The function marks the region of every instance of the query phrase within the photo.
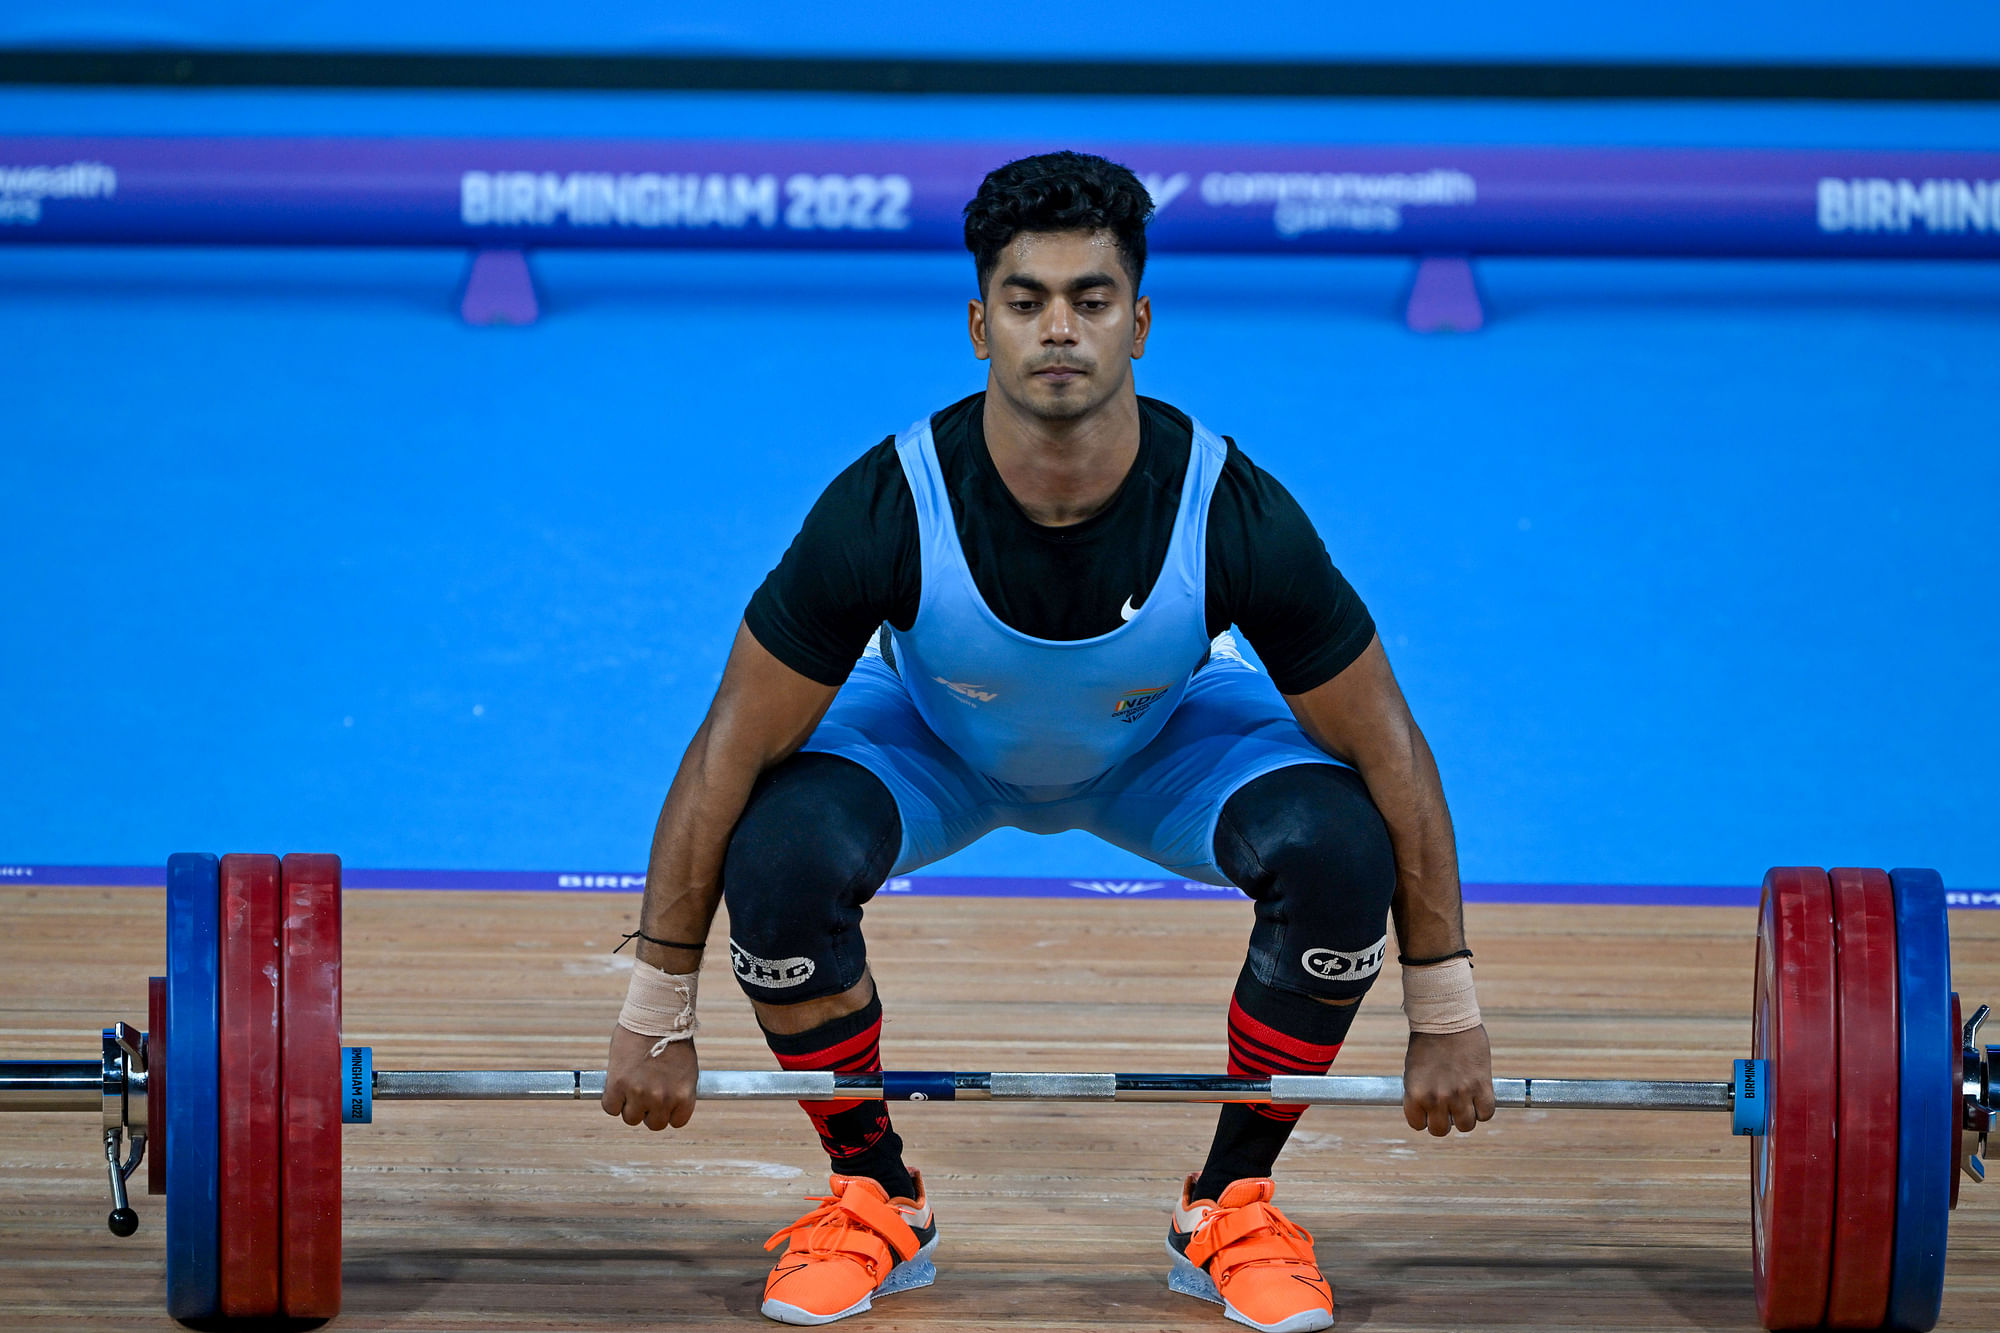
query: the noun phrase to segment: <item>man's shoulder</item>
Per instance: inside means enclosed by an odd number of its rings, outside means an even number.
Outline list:
[[[839,529],[850,529],[856,525],[872,525],[896,518],[913,504],[896,445],[897,436],[887,436],[852,459],[822,488],[809,523],[832,523]]]
[[[886,501],[892,504],[910,504],[910,493],[898,446],[902,430],[886,436],[851,461],[826,487],[825,499],[843,507],[854,506],[869,508]],[[984,392],[973,394],[934,412],[926,418],[932,430],[934,448],[948,475],[953,469],[953,464],[965,456],[966,448],[980,423]]]
[[[1137,399],[1141,411],[1155,431],[1162,431],[1175,440],[1191,440],[1194,421],[1191,415],[1179,408],[1165,401],[1138,394]]]
[[[834,479],[832,487],[874,486],[890,472],[900,475],[900,466],[897,453],[897,436],[890,434],[853,459]]]
[[[934,435],[940,431],[963,429],[980,420],[986,393],[981,389],[929,414],[929,418]]]
[[[1296,500],[1280,480],[1248,456],[1232,436],[1218,435],[1226,451],[1210,507],[1211,523],[1218,519],[1240,525],[1248,536],[1258,540],[1279,535],[1275,528],[1265,532],[1265,524],[1281,527],[1310,522]]]
[[[947,474],[953,473],[956,463],[968,456],[970,447],[975,439],[983,437],[983,408],[985,393],[981,390],[930,414],[929,419],[934,451]]]
[[[1275,482],[1244,453],[1233,436],[1214,432],[1226,450],[1221,480],[1222,488],[1255,492]],[[1164,438],[1184,448],[1191,446],[1195,422],[1191,414],[1168,402],[1140,395],[1137,401],[1153,428],[1164,433]]]
[[[1192,446],[1195,418],[1183,409],[1161,400],[1139,395],[1138,403],[1149,424],[1159,436],[1184,450]],[[1248,481],[1264,475],[1243,453],[1233,436],[1213,431],[1213,426],[1206,427],[1222,442],[1226,455],[1223,474],[1226,479],[1234,473],[1239,481]]]

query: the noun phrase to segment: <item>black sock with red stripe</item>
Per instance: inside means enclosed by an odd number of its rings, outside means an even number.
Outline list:
[[[892,1127],[884,1100],[841,1099],[800,1102],[817,1130],[833,1171],[839,1175],[864,1176],[878,1181],[891,1197],[915,1197],[916,1183],[902,1160],[902,1141]],[[763,1033],[780,1066],[788,1071],[827,1070],[843,1073],[870,1073],[882,1070],[879,1049],[882,1008],[876,995],[860,1010],[799,1034]]]
[[[1228,1015],[1229,1074],[1238,1077],[1261,1077],[1277,1074],[1323,1075],[1332,1064],[1360,1005],[1329,1005],[1304,995],[1280,991],[1257,980],[1246,965],[1236,984]],[[1268,1176],[1305,1105],[1236,1103],[1224,1105],[1206,1162],[1191,1191],[1192,1199],[1214,1199],[1235,1180]]]

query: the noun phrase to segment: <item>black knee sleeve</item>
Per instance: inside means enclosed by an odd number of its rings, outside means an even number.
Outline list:
[[[1267,773],[1236,792],[1224,805],[1214,842],[1218,866],[1256,902],[1247,966],[1257,980],[1277,990],[1330,999],[1356,998],[1366,993],[1379,973],[1387,950],[1386,919],[1396,880],[1395,860],[1387,829],[1357,772],[1328,764],[1302,764]]]
[[[729,914],[731,966],[739,983],[752,1000],[785,1005],[840,993],[859,982],[867,961],[860,926],[863,906],[886,878],[901,845],[900,818],[892,797],[879,779],[851,760],[811,751],[795,755],[760,778],[731,837],[721,877]]]

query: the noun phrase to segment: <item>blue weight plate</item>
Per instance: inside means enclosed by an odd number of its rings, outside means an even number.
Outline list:
[[[218,1107],[219,1018],[218,987],[219,925],[219,861],[213,854],[178,853],[170,857],[167,870],[167,1015],[170,1032],[166,1225],[167,1313],[182,1321],[214,1317],[219,1307],[219,1130]]]
[[[1894,1252],[1887,1322],[1891,1328],[1927,1333],[1938,1321],[1943,1287],[1950,1188],[1957,1165],[1960,1056],[1956,1034],[1947,1034],[1950,1026],[1950,965],[1944,889],[1939,873],[1924,868],[1891,871],[1896,906],[1900,1001],[1900,1143]]]

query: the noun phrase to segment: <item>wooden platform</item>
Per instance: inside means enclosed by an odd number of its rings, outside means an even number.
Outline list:
[[[794,1217],[826,1174],[807,1120],[791,1105],[706,1105],[685,1131],[654,1135],[608,1119],[592,1104],[399,1105],[347,1133],[346,1307],[337,1330],[758,1328],[765,1236]],[[1320,1260],[1337,1286],[1344,1330],[1752,1329],[1746,1146],[1719,1116],[1506,1111],[1471,1137],[1439,1141],[1409,1131],[1394,1110],[1309,1110],[1279,1167],[1280,1203],[1317,1235]],[[936,1287],[891,1298],[843,1328],[1224,1330],[1220,1309],[1165,1290],[1164,1212],[1182,1174],[1199,1165],[1215,1114],[1206,1107],[970,1105],[898,1106],[895,1118],[933,1192],[943,1233]],[[887,1011],[885,1061],[902,1068],[1220,1071],[1224,1008],[1251,919],[1240,902],[917,900],[880,904],[867,926]],[[600,1067],[625,976],[608,951],[637,912],[635,895],[357,891],[347,894],[347,1042],[374,1046],[382,1067]],[[1722,1079],[1748,1045],[1754,919],[1749,910],[1506,906],[1469,912],[1498,1074]],[[0,1115],[0,1329],[164,1329],[161,1200],[136,1197],[143,1229],[128,1241],[109,1236],[97,1124],[89,1115]],[[143,1023],[146,975],[162,970],[162,896],[157,890],[0,889],[0,1058],[94,1058],[97,1029],[114,1018]],[[1943,1329],[1993,1329],[2000,1282],[2000,1186],[1967,1185],[1953,1223]],[[700,1053],[710,1068],[773,1067],[727,970],[710,961]],[[1335,1072],[1398,1073],[1405,1034],[1391,974],[1364,1008]],[[1955,986],[1971,1001],[2000,999],[2000,913],[1954,913]]]

